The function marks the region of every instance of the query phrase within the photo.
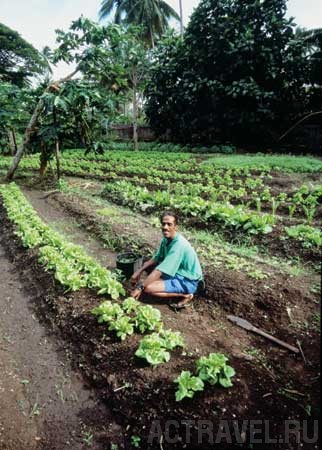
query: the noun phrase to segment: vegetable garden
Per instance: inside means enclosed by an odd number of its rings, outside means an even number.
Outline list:
[[[91,424],[96,448],[131,448],[141,446],[149,448],[181,448],[187,433],[186,421],[192,421],[186,448],[213,448],[209,440],[200,437],[199,422],[209,420],[216,429],[225,420],[239,424],[244,420],[270,420],[271,437],[282,438],[285,420],[299,420],[311,435],[318,412],[319,306],[319,258],[322,242],[320,227],[322,212],[322,164],[320,159],[307,157],[256,155],[216,155],[163,152],[140,152],[113,150],[100,154],[83,152],[75,149],[62,153],[60,168],[64,177],[52,191],[35,190],[35,176],[39,166],[39,154],[24,157],[17,172],[17,184],[1,185],[2,244],[9,255],[15,255],[17,269],[30,265],[33,274],[27,285],[40,283],[46,316],[57,325],[65,341],[72,349],[72,359],[87,381],[110,408],[122,430],[118,436]],[[128,283],[122,279],[113,262],[107,268],[87,254],[81,242],[74,243],[55,229],[56,225],[46,215],[46,210],[62,211],[68,220],[77,220],[81,228],[110,252],[139,251],[147,256],[152,254],[160,238],[158,214],[169,207],[179,213],[184,234],[192,242],[200,257],[205,274],[206,290],[198,296],[192,307],[176,313],[160,302],[155,303],[151,297],[139,302],[127,296]],[[276,337],[297,346],[300,352],[296,355],[238,327],[227,320],[227,314],[237,314]],[[243,442],[232,436],[232,442],[219,441],[220,446],[252,448],[251,437],[248,429]],[[170,419],[176,423],[176,439],[171,440],[166,430]],[[2,171],[9,167],[9,158],[1,157],[0,165]],[[39,206],[32,192],[43,198],[40,217],[37,211]],[[294,435],[287,448],[298,448]],[[272,448],[283,448],[284,443],[274,443]]]
[[[0,280],[1,290],[0,341],[0,450],[130,450],[140,448],[164,450],[226,448],[308,450],[317,449],[317,420],[319,416],[322,180],[321,140],[322,28],[308,30],[298,27],[286,14],[287,0],[200,0],[184,29],[181,0],[180,15],[164,0],[127,1],[103,0],[99,12],[100,20],[108,18],[106,25],[80,15],[66,30],[56,29],[56,45],[40,52],[7,25],[0,23]],[[119,267],[152,257],[161,240],[159,214],[171,208],[180,217],[179,229],[199,255],[204,278],[192,302],[179,310],[144,293],[139,300],[130,297],[130,284]],[[73,66],[63,78],[52,77],[52,65],[68,63]],[[139,142],[139,125],[148,126],[152,142]],[[119,142],[117,133],[131,130],[133,142]],[[181,19],[181,35],[171,28],[171,21]]]

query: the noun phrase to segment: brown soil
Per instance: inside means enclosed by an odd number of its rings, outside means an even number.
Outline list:
[[[76,450],[84,450],[84,439],[88,433],[101,432],[107,417],[113,423],[107,404],[103,403],[87,382],[85,386],[81,373],[71,368],[73,358],[65,341],[58,336],[57,330],[46,321],[43,281],[43,274],[39,274],[38,282],[33,282],[33,272],[24,264],[19,261],[19,252],[11,254],[11,262],[8,258],[6,240],[9,236],[1,228],[0,261],[1,265],[0,280],[1,289],[0,342],[0,450],[66,450],[72,448]],[[104,449],[98,443],[96,449]],[[98,422],[93,422],[93,411],[95,417]],[[21,268],[16,270],[17,265]]]
[[[35,251],[25,251],[15,239],[12,227],[1,210],[2,244],[8,257],[17,270],[15,276],[28,292],[25,302],[52,330],[51,338],[67,349],[74,368],[71,376],[77,377],[78,369],[99,398],[109,408],[105,410],[100,403],[86,409],[86,426],[93,434],[93,449],[109,449],[113,443],[120,448],[135,448],[131,444],[131,436],[141,436],[141,448],[174,449],[178,448],[201,449],[215,448],[212,444],[198,438],[197,420],[211,421],[216,431],[220,419],[234,420],[270,420],[270,437],[283,436],[284,420],[308,421],[310,430],[318,415],[319,332],[313,325],[313,318],[317,311],[317,296],[309,291],[310,279],[290,279],[283,275],[277,275],[268,281],[255,282],[243,274],[221,270],[206,272],[207,291],[205,296],[196,299],[192,307],[176,313],[163,304],[154,304],[161,310],[165,326],[182,332],[188,347],[184,353],[178,350],[173,352],[169,363],[154,368],[148,367],[134,357],[139,339],[139,335],[120,343],[102,325],[98,325],[89,311],[102,300],[87,289],[67,295],[38,264]],[[225,352],[235,370],[234,387],[227,389],[207,386],[203,392],[179,403],[174,401],[175,386],[172,382],[183,369],[194,371],[195,358],[210,352]],[[38,194],[30,192],[28,196],[45,220],[51,221],[54,216],[62,222],[71,219],[69,208],[80,223],[88,227],[92,222],[91,233],[101,233],[102,229],[88,205],[83,208],[81,203],[76,205],[76,196],[68,201],[61,194],[43,201]],[[36,431],[27,430],[26,423],[18,424],[26,444],[24,448],[64,448],[61,443],[70,429],[74,429],[73,419],[79,415],[77,410],[71,418],[65,413],[63,404],[59,414],[67,431],[55,434],[41,425],[37,447],[29,446]],[[277,337],[295,345],[299,339],[305,359],[238,327],[227,320],[227,312],[243,317]],[[290,443],[258,444],[249,445],[246,440],[244,448],[298,449],[293,435]],[[168,443],[164,431],[169,419],[178,421],[178,442]],[[157,242],[158,233],[142,221],[142,241]],[[154,420],[160,420],[162,434],[151,443],[146,443]],[[130,217],[117,225],[117,233],[131,234]],[[13,433],[8,424],[16,421],[17,411],[3,427],[7,442]],[[29,367],[36,367],[26,347],[30,339],[27,335],[24,350]],[[187,442],[184,420],[192,420],[191,439]],[[95,239],[89,242],[87,249],[102,247]],[[224,439],[218,448],[240,448],[240,445],[224,444]],[[317,444],[302,443],[304,449],[317,448]],[[85,229],[81,241],[87,242]],[[111,261],[113,255],[110,251],[106,261]],[[110,223],[104,232],[112,232]],[[53,372],[53,366],[48,364],[48,371]],[[20,449],[11,445],[7,450]],[[151,303],[152,299],[148,298],[144,301]],[[41,447],[43,441],[47,446]]]

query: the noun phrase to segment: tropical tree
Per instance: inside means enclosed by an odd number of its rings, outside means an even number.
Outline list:
[[[146,49],[142,50],[143,46],[139,47],[135,36],[129,41],[129,30],[125,30],[117,25],[102,26],[89,19],[82,17],[73,22],[68,32],[56,30],[58,46],[52,54],[51,59],[54,64],[60,61],[76,63],[76,68],[72,73],[62,79],[50,83],[40,96],[26,128],[21,146],[19,147],[7,174],[7,179],[11,180],[25,150],[35,134],[37,124],[41,119],[44,112],[49,105],[52,109],[50,127],[53,140],[56,144],[60,140],[57,131],[58,116],[55,102],[62,104],[59,99],[54,99],[53,94],[57,95],[63,88],[64,84],[70,81],[76,73],[81,72],[85,80],[92,83],[99,83],[110,95],[117,95],[121,97],[131,89],[139,89],[142,82],[139,72],[143,66],[146,71],[145,61]],[[52,101],[48,102],[49,97],[53,99],[55,108],[51,107]],[[123,55],[120,57],[120,50]]]
[[[0,22],[0,81],[9,82],[18,86],[21,87],[30,81],[30,77],[45,73],[48,67],[44,58],[33,46],[26,41],[15,31]]]
[[[131,24],[141,26],[144,28],[143,37],[150,47],[154,47],[155,39],[156,36],[161,36],[169,27],[169,23],[170,19],[180,20],[176,11],[164,0],[103,0],[99,14],[101,19],[109,17],[115,9],[114,19],[114,23],[127,25]]]
[[[115,35],[116,39],[111,40],[112,52],[110,55],[110,61],[108,73],[114,71],[116,66],[122,69],[119,73],[122,77],[123,90],[130,92],[132,99],[132,113],[133,135],[134,150],[138,150],[138,135],[137,128],[139,105],[139,98],[142,97],[147,81],[151,64],[151,60],[150,55],[141,39],[141,27],[130,26],[125,29],[121,29],[120,35]],[[100,79],[100,69],[97,75]]]
[[[42,95],[44,107],[39,117],[37,126],[32,135],[28,146],[33,150],[41,152],[40,157],[40,176],[44,175],[48,162],[55,156],[57,168],[57,178],[60,178],[60,150],[65,147],[83,147],[88,151],[92,149],[95,144],[97,145],[102,137],[103,128],[102,123],[105,117],[111,114],[114,104],[107,91],[96,83],[83,80],[68,80],[58,91],[48,92]]]
[[[312,29],[298,28],[296,29],[295,34],[296,38],[303,43],[303,59],[308,71],[308,77],[306,86],[308,101],[307,108],[304,115],[299,119],[278,138],[279,142],[305,122],[311,121],[311,125],[315,123],[320,128],[322,124],[322,28]],[[321,142],[319,147],[321,150]]]
[[[150,81],[147,88],[147,115],[154,130],[159,134],[167,133],[174,141],[212,143],[220,141],[232,141],[236,143],[271,143],[286,127],[303,114],[305,110],[307,97],[304,87],[308,80],[307,66],[303,58],[303,43],[294,37],[293,22],[285,17],[286,9],[286,0],[246,0],[242,1],[222,0],[201,0],[193,15],[182,39],[174,37],[169,37],[157,47]]]
[[[312,84],[316,84],[322,86],[322,28],[315,29],[305,30],[300,33],[300,37],[303,38],[306,45],[307,57],[311,67],[311,75],[310,77]]]
[[[9,149],[12,156],[17,152],[18,140],[18,136],[23,130],[30,117],[30,109],[33,105],[34,99],[33,91],[28,88],[22,88],[10,83],[0,83],[0,152],[7,153]]]

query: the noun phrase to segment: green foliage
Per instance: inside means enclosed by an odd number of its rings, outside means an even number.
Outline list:
[[[149,364],[154,365],[160,364],[169,361],[170,357],[169,349],[170,351],[177,347],[184,347],[184,342],[180,332],[174,332],[171,330],[162,330],[158,333],[153,333],[141,339],[140,343],[135,355],[146,360]]]
[[[98,319],[98,323],[110,323],[114,321],[114,320],[123,316],[123,312],[121,307],[116,303],[112,303],[111,301],[105,301],[100,304],[100,305],[96,307],[91,311],[93,315],[95,315]]]
[[[134,447],[137,448],[140,446],[141,439],[140,436],[132,435],[131,438],[131,442]]]
[[[110,16],[115,8],[114,20],[116,24],[133,25],[140,25],[143,27],[142,38],[153,47],[156,36],[161,36],[169,26],[169,19],[179,19],[178,15],[174,9],[165,1],[161,0],[149,0],[138,2],[134,5],[132,0],[103,0],[100,10],[100,19]]]
[[[148,99],[146,113],[151,125],[158,135],[166,134],[173,140],[183,142],[200,142],[207,143],[231,141],[235,143],[255,143],[271,142],[273,136],[286,128],[295,118],[303,113],[308,98],[303,85],[308,79],[308,70],[303,54],[303,42],[294,38],[293,24],[290,19],[285,19],[286,0],[259,1],[247,0],[243,2],[235,2],[227,0],[202,0],[192,15],[190,22],[182,39],[175,36],[168,36],[158,47],[155,54],[155,62],[146,92]]]
[[[192,398],[197,391],[202,391],[204,388],[204,384],[202,380],[198,377],[192,375],[190,371],[182,371],[179,377],[174,380],[178,385],[178,389],[175,394],[176,398],[176,401],[181,401],[184,397]]]
[[[144,187],[135,186],[125,181],[120,181],[112,183],[107,183],[104,188],[103,194],[125,205],[135,207],[143,212],[148,211],[155,207],[165,208],[170,207],[179,211],[182,215],[198,217],[201,221],[208,222],[213,221],[223,225],[224,227],[236,229],[242,229],[251,234],[264,233],[270,233],[274,224],[274,219],[272,215],[266,214],[259,215],[249,211],[243,206],[234,206],[227,201],[224,203],[216,202],[198,197],[193,193],[186,192],[181,194],[175,194],[169,190],[159,190],[150,192]]]
[[[140,358],[146,359],[147,362],[152,365],[156,365],[161,364],[170,360],[170,353],[164,348],[163,344],[163,340],[157,333],[153,333],[153,334],[145,336],[140,342],[139,346],[135,353],[136,356]]]
[[[113,274],[108,270],[102,267],[92,258],[86,255],[81,247],[67,242],[58,233],[54,232],[46,225],[42,222],[16,185],[13,183],[7,186],[1,185],[0,190],[9,219],[16,225],[16,233],[21,239],[24,245],[29,248],[38,247],[39,258],[39,262],[44,265],[47,270],[53,270],[56,279],[69,290],[74,291],[86,286],[98,290],[98,294],[107,293],[114,299],[118,298],[120,294],[124,294],[124,290],[121,284],[115,279]]]
[[[128,335],[132,335],[134,331],[134,327],[132,322],[131,324],[131,318],[126,316],[118,316],[114,321],[110,322],[109,329],[110,330],[115,330],[117,335],[121,340],[125,340]]]
[[[92,81],[80,80],[70,80],[62,85],[60,91],[42,93],[42,98],[44,103],[44,107],[38,121],[38,126],[36,132],[32,135],[29,146],[33,150],[39,151],[39,148],[43,148],[41,156],[43,158],[47,151],[47,161],[52,156],[58,139],[61,147],[75,145],[79,145],[88,150],[98,148],[98,144],[107,131],[104,122],[106,116],[113,116],[115,110],[116,100],[116,95],[112,91],[108,91],[97,83]]]
[[[152,331],[160,329],[161,323],[161,314],[158,309],[154,308],[150,305],[144,306],[139,306],[136,311],[135,322],[137,327],[141,333],[148,331]]]
[[[166,330],[162,329],[159,334],[159,335],[162,339],[162,346],[168,350],[172,350],[177,347],[184,347],[184,341],[181,333],[179,332],[175,332],[171,330]]]
[[[321,89],[322,83],[322,28],[315,28],[317,29],[300,30],[297,35],[299,39],[303,39],[305,46],[305,56],[310,68],[310,80],[313,86],[318,84]]]
[[[208,382],[212,385],[219,383],[222,387],[231,387],[232,385],[231,379],[235,374],[235,370],[230,366],[226,364],[228,358],[224,354],[218,353],[212,353],[207,357],[202,357],[196,362],[197,367],[197,371],[198,375],[203,381]]]
[[[322,164],[319,159],[306,156],[278,155],[267,155],[260,153],[253,155],[248,155],[248,154],[228,156],[217,158],[208,158],[203,164],[208,165],[212,165],[213,167],[229,169],[238,167],[242,168],[262,170],[274,170],[286,172],[311,173],[322,171]]]
[[[211,353],[207,357],[203,356],[196,361],[197,372],[198,376],[192,376],[191,371],[182,371],[179,377],[173,381],[178,384],[178,389],[176,392],[176,401],[180,401],[186,397],[192,398],[196,391],[202,391],[204,388],[204,383],[208,383],[212,385],[219,384],[224,387],[227,388],[232,386],[231,378],[235,375],[235,370],[230,366],[225,363],[229,360],[223,353]]]
[[[317,228],[315,228],[309,225],[302,224],[296,225],[284,228],[288,236],[294,239],[298,240],[302,242],[304,247],[322,247],[322,231]]]
[[[132,312],[136,312],[141,303],[132,297],[127,297],[122,303],[122,308],[127,314]]]
[[[21,37],[18,33],[0,22],[0,81],[9,82],[17,86],[21,87],[29,83],[29,77],[45,73],[47,66],[46,60],[43,57],[35,48]]]
[[[13,84],[7,83],[2,83],[0,80],[0,153],[9,153],[10,140],[9,139],[9,133],[11,133],[16,142],[16,147],[19,143],[18,140],[28,121],[30,116],[30,108],[34,107],[35,99],[35,94],[33,90],[26,88],[20,88]],[[11,152],[16,152],[17,148],[10,148]]]
[[[110,95],[109,103],[116,107],[113,115],[118,116],[120,106],[129,102],[130,98],[133,102],[133,110],[132,121],[135,126],[137,122],[138,114],[138,95],[143,92],[146,82],[148,72],[151,61],[149,53],[141,38],[141,28],[133,26],[123,27],[113,24],[102,26],[89,19],[82,17],[72,23],[68,31],[57,30],[57,40],[60,45],[54,52],[52,56],[52,61],[76,62],[78,68],[92,84],[94,80],[107,91],[105,96]],[[102,125],[107,126],[113,117],[106,121],[102,116]],[[88,126],[88,131],[92,128]]]

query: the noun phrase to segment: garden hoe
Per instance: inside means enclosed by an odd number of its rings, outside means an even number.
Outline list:
[[[295,353],[299,353],[299,349],[284,342],[267,333],[256,327],[246,320],[236,316],[230,315],[226,316],[230,321],[247,330],[258,334],[282,346]]]

